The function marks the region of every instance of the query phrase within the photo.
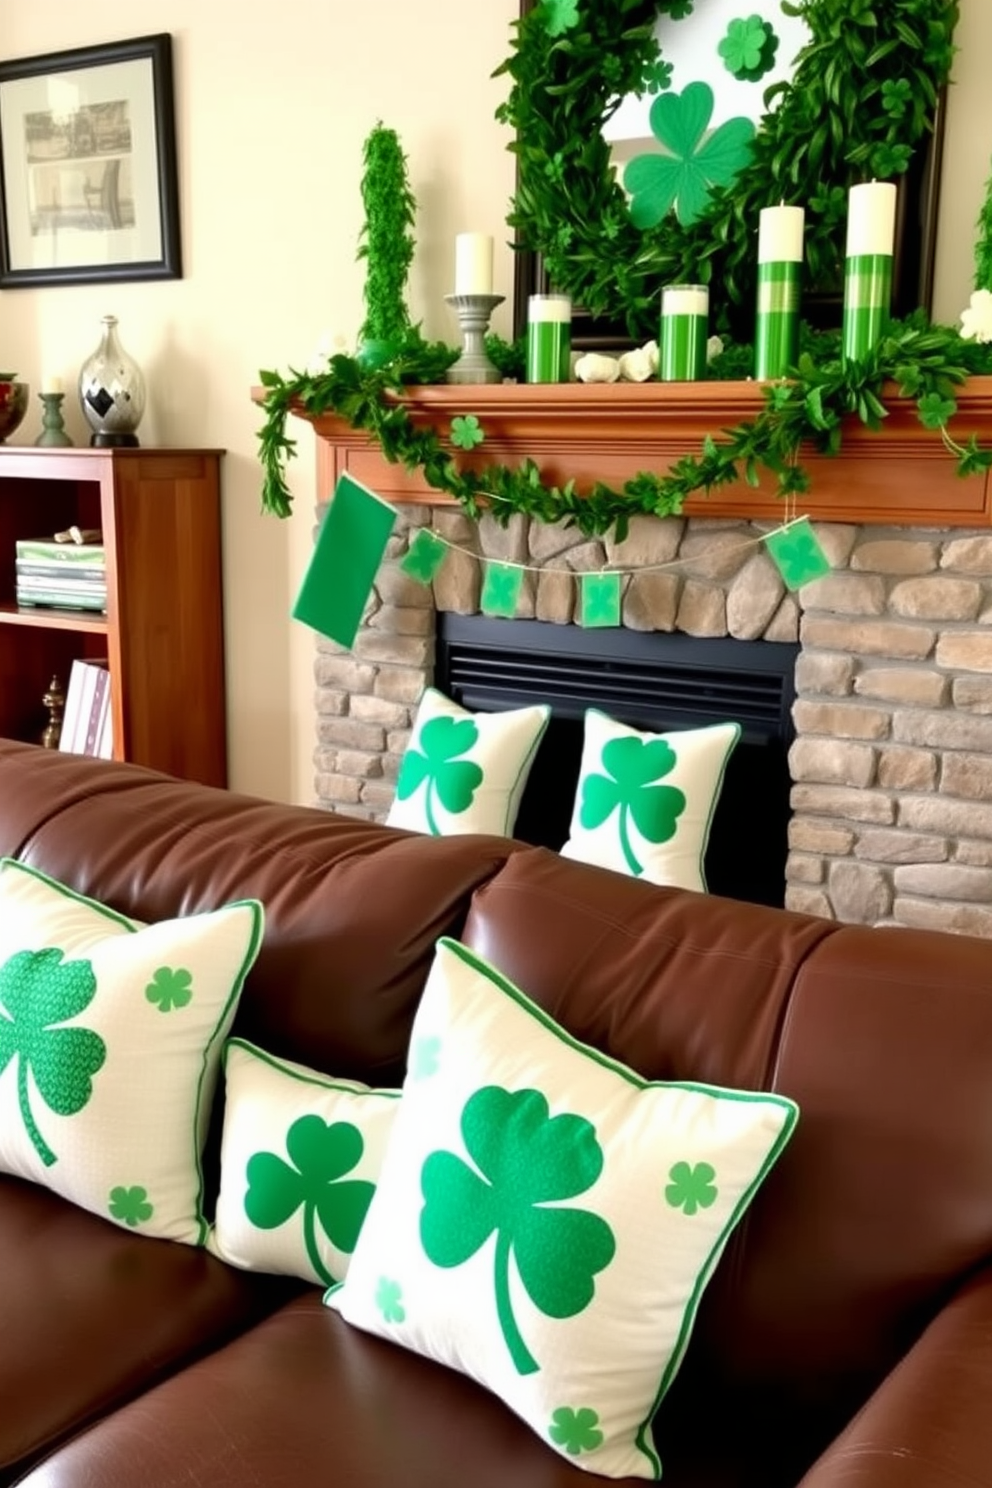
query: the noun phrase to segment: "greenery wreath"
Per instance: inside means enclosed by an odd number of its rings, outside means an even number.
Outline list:
[[[917,146],[931,129],[939,92],[950,73],[958,0],[783,0],[783,11],[804,17],[811,39],[798,56],[791,82],[771,86],[748,163],[728,187],[713,187],[706,207],[689,226],[669,212],[655,228],[636,227],[624,191],[615,178],[603,129],[626,95],[658,92],[668,78],[653,26],[660,15],[681,21],[709,0],[537,0],[519,20],[514,50],[496,72],[512,77],[512,90],[497,116],[515,130],[518,182],[508,223],[516,228],[521,246],[541,253],[553,286],[589,311],[627,324],[631,336],[642,341],[657,336],[659,287],[668,282],[713,283],[720,292],[711,298],[716,327],[748,340],[756,271],[756,226],[760,209],[780,201],[804,205],[807,287],[839,288],[842,277],[848,187],[862,179],[893,179],[905,173]]]
[[[689,228],[667,219],[650,232],[635,228],[608,165],[601,127],[616,95],[657,84],[663,63],[652,29],[657,14],[685,17],[694,0],[540,0],[518,23],[516,47],[498,71],[513,77],[512,93],[497,117],[515,126],[520,181],[510,222],[545,256],[557,285],[593,311],[625,315],[633,333],[652,335],[659,286],[672,279],[716,281],[729,308],[754,300],[751,229],[760,207],[785,196],[805,201],[809,220],[807,275],[820,283],[840,275],[847,180],[900,174],[931,119],[936,95],[949,70],[958,0],[874,0],[801,0],[813,39],[756,137],[753,161]],[[564,521],[587,533],[625,532],[631,514],[678,514],[689,495],[771,471],[785,498],[808,492],[810,479],[798,459],[804,446],[832,455],[841,447],[844,419],[853,416],[875,429],[887,415],[882,396],[887,382],[916,401],[920,422],[939,433],[963,474],[991,468],[992,451],[981,449],[974,435],[961,445],[947,431],[957,406],[952,391],[972,374],[992,372],[992,344],[931,323],[921,311],[890,325],[877,347],[861,362],[844,362],[837,335],[805,332],[802,353],[788,380],[764,386],[764,405],[755,417],[705,440],[699,456],[686,456],[664,473],[640,472],[616,492],[600,481],[587,492],[544,484],[539,466],[527,458],[516,469],[494,463],[474,473],[460,468],[456,452],[467,432],[476,446],[486,435],[468,409],[446,432],[414,425],[403,402],[410,384],[439,381],[457,353],[409,328],[386,365],[338,354],[316,371],[262,372],[264,421],[259,432],[263,509],[285,517],[292,507],[284,466],[296,449],[285,428],[291,411],[313,417],[331,411],[370,435],[387,459],[421,471],[428,483],[476,517],[484,505],[504,523],[517,511],[547,523]],[[742,345],[716,359],[711,376],[744,376],[750,353]]]

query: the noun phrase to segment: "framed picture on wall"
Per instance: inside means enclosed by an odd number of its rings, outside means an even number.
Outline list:
[[[171,42],[169,34],[157,34],[125,41],[0,62],[0,288],[181,277],[181,264]]]
[[[574,31],[553,32],[544,62],[532,45],[524,68],[509,71],[518,81],[516,109],[509,112],[517,128],[515,335],[522,335],[530,293],[573,293],[572,346],[581,349],[623,349],[634,344],[622,288],[643,299],[647,285],[642,264],[672,257],[680,283],[693,279],[694,253],[712,262],[718,290],[728,257],[724,245],[747,244],[732,263],[739,294],[725,299],[735,340],[752,338],[754,293],[748,259],[756,257],[758,207],[789,199],[785,192],[799,189],[806,214],[808,260],[802,314],[817,329],[839,328],[842,313],[844,206],[848,185],[876,171],[846,158],[854,126],[836,132],[833,119],[816,119],[804,128],[828,133],[817,171],[803,163],[800,189],[790,184],[787,147],[772,161],[766,126],[818,67],[808,17],[824,0],[797,7],[780,0],[756,0],[747,8],[732,0],[671,0],[663,6],[633,1],[615,9],[615,35],[603,37],[607,11],[595,12],[598,67],[586,56],[572,62],[589,19],[580,9]],[[892,170],[880,170],[878,179],[896,178],[898,189],[892,308],[898,317],[931,305],[945,92],[941,87],[910,102],[894,91],[871,105],[898,134],[898,108],[905,106],[906,129],[923,107],[927,126],[921,140],[891,148]],[[676,166],[715,195],[698,203],[694,218],[683,217],[682,200],[648,223],[635,223],[628,166],[651,158],[664,160],[673,179]],[[653,30],[662,54],[649,90],[634,95],[610,86],[619,58],[656,9]],[[582,263],[608,259],[625,267],[598,274],[598,283],[611,285],[597,314],[591,315],[569,283],[554,282],[541,249],[556,252],[577,283],[590,279]],[[545,28],[567,25],[548,0],[520,0],[520,26],[533,29],[540,6]],[[737,177],[719,170],[733,153],[732,141],[749,131],[754,145],[741,150]],[[773,198],[759,195],[756,182],[773,168],[784,184]],[[744,206],[723,213],[717,198],[719,187],[743,193]],[[655,103],[663,99],[667,129],[652,123]],[[523,120],[540,131],[541,153],[536,152]]]

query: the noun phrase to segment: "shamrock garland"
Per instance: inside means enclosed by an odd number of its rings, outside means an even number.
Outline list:
[[[626,95],[661,92],[671,79],[653,32],[658,16],[680,21],[695,11],[691,0],[536,0],[518,22],[512,53],[495,72],[511,79],[510,95],[496,116],[513,130],[518,183],[508,221],[522,246],[541,254],[552,283],[592,313],[626,321],[631,337],[640,343],[656,334],[659,286],[673,281],[719,284],[716,329],[749,337],[756,271],[754,236],[760,208],[781,200],[805,206],[807,283],[819,289],[842,282],[848,187],[859,180],[896,178],[906,172],[916,149],[930,132],[939,91],[950,73],[958,0],[806,0],[801,9],[810,34],[789,84],[777,83],[764,95],[765,114],[749,149],[750,160],[731,183],[713,180],[705,210],[642,222],[633,217],[611,164],[603,128]],[[732,22],[718,49],[733,75],[758,80],[773,60],[776,37],[757,16]]]

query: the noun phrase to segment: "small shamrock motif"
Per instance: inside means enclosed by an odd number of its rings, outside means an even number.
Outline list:
[[[192,976],[188,970],[180,968],[159,967],[155,972],[151,983],[145,988],[145,995],[148,1001],[158,1006],[158,1012],[165,1013],[187,1006],[192,998]]]
[[[587,627],[614,627],[620,624],[620,574],[602,573],[583,575],[581,588],[582,602],[581,623]]]
[[[629,162],[624,173],[624,185],[631,195],[630,216],[636,226],[643,229],[657,226],[674,205],[679,222],[684,226],[693,223],[706,208],[712,187],[728,187],[748,162],[756,128],[751,120],[741,117],[729,119],[706,137],[715,102],[712,89],[704,82],[693,82],[680,93],[662,93],[652,104],[649,116],[652,133],[662,147],[662,152],[636,156]]]
[[[992,342],[992,290],[980,289],[971,293],[969,305],[960,315],[962,337],[982,343]]]
[[[599,1429],[599,1414],[586,1406],[576,1410],[569,1407],[560,1407],[554,1411],[548,1434],[551,1440],[572,1455],[593,1451],[603,1444],[604,1433]]]
[[[957,410],[957,402],[952,398],[943,396],[937,392],[930,392],[920,397],[917,402],[918,416],[924,427],[930,429],[942,428]]]
[[[510,1275],[512,1259],[517,1277],[537,1309],[559,1320],[580,1314],[594,1299],[596,1274],[611,1263],[617,1246],[611,1228],[599,1214],[572,1207],[552,1208],[553,1202],[570,1199],[594,1186],[605,1161],[593,1125],[584,1118],[573,1114],[550,1115],[546,1096],[536,1090],[509,1091],[492,1085],[473,1092],[461,1112],[461,1135],[474,1167],[452,1152],[436,1151],[428,1155],[421,1172],[421,1188],[425,1201],[420,1220],[420,1239],[428,1259],[441,1268],[464,1265],[492,1237],[493,1284],[497,1317],[515,1369],[524,1376],[541,1368],[528,1349],[513,1312]],[[551,1254],[558,1258],[553,1267],[546,1260]]]
[[[912,88],[908,80],[903,78],[892,80],[883,81],[881,92],[883,109],[892,119],[898,119],[904,116],[912,101]]]
[[[57,1115],[70,1116],[81,1112],[92,1096],[92,1078],[104,1065],[107,1052],[103,1038],[87,1028],[58,1026],[79,1015],[93,1000],[98,986],[89,960],[63,960],[63,950],[49,947],[37,952],[26,951],[15,954],[0,967],[0,1073],[14,1060],[17,1067],[17,1089],[21,1118],[36,1152],[46,1166],[52,1166],[58,1158],[44,1139],[32,1113],[29,1094],[29,1070],[40,1099]]]
[[[411,1049],[410,1070],[413,1080],[419,1080],[429,1078],[438,1072],[442,1039],[436,1036],[422,1036],[417,1039]]]
[[[683,1160],[672,1165],[669,1174],[670,1183],[665,1190],[666,1201],[674,1208],[680,1208],[687,1217],[693,1217],[700,1208],[708,1208],[716,1201],[718,1191],[714,1181],[716,1175],[714,1167],[706,1161],[691,1165]]]
[[[660,59],[648,67],[645,72],[643,80],[644,91],[650,94],[660,93],[670,88],[673,74],[673,64]]]
[[[470,450],[484,442],[485,436],[477,416],[473,415],[465,415],[453,418],[451,425],[451,442],[460,448]]]
[[[305,1247],[312,1267],[320,1279],[329,1285],[334,1279],[325,1266],[317,1246],[316,1225],[317,1219],[332,1245],[342,1252],[353,1252],[374,1191],[374,1184],[365,1180],[340,1181],[359,1163],[365,1145],[359,1129],[349,1122],[327,1123],[314,1113],[299,1117],[287,1130],[285,1146],[290,1163],[273,1153],[262,1151],[250,1156],[246,1170],[248,1186],[243,1205],[248,1220],[261,1229],[274,1229],[286,1223],[302,1207]]]
[[[543,7],[548,33],[552,36],[558,36],[575,27],[578,23],[578,0],[543,0]]]
[[[405,1321],[406,1313],[402,1301],[402,1289],[399,1283],[386,1277],[380,1277],[375,1294],[375,1304],[387,1324],[400,1324]]]
[[[658,844],[669,840],[676,832],[678,818],[686,808],[686,798],[680,788],[656,784],[676,766],[677,754],[665,739],[645,739],[629,735],[607,741],[601,752],[602,775],[591,773],[584,778],[580,810],[580,824],[589,831],[602,827],[614,811],[618,812],[618,830],[621,849],[630,872],[637,877],[644,872],[644,866],[636,856],[629,838],[628,823],[631,819],[641,836],[651,843]]]
[[[881,180],[892,179],[906,172],[912,157],[912,147],[904,144],[883,141],[878,144],[871,154],[868,167],[873,178]]]
[[[410,543],[409,550],[402,560],[400,566],[405,573],[420,583],[427,584],[431,583],[447,554],[448,544],[434,533],[425,528],[420,528]]]
[[[779,44],[779,39],[770,23],[756,13],[748,17],[731,20],[724,37],[718,45],[717,51],[724,60],[727,70],[742,81],[756,82],[772,69]]]
[[[674,20],[684,19],[693,13],[694,5],[694,0],[670,0],[668,11],[670,18]]]
[[[133,1228],[151,1218],[155,1208],[148,1200],[147,1190],[141,1186],[126,1187],[116,1186],[110,1191],[108,1209],[111,1216]]]
[[[435,794],[446,812],[453,815],[461,814],[470,808],[476,791],[483,780],[483,771],[477,763],[457,758],[469,753],[479,740],[478,726],[472,718],[459,719],[441,715],[426,722],[420,731],[416,748],[411,746],[405,751],[397,782],[397,797],[402,800],[409,798],[421,785],[425,786],[424,810],[429,834],[442,835],[432,809]]]
[[[768,534],[764,540],[767,549],[789,590],[796,589],[822,576],[830,570],[830,564],[807,518],[803,518],[785,527]]]

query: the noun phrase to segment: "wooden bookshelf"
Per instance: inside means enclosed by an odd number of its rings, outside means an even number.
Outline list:
[[[0,445],[0,735],[38,741],[48,716],[41,699],[54,674],[67,686],[73,658],[106,659],[111,677],[114,756],[212,785],[226,785],[227,763],[220,521],[220,450],[37,448]],[[15,596],[15,544],[17,539],[47,537],[72,525],[100,529],[105,544],[108,594],[105,614],[16,604]]]

